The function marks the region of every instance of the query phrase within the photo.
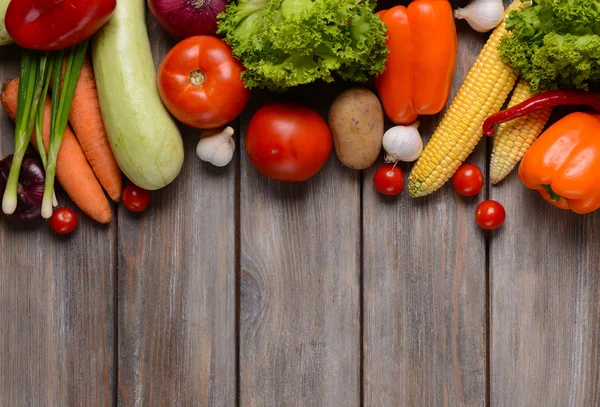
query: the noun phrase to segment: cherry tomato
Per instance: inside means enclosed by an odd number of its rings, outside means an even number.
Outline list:
[[[78,217],[76,213],[72,210],[67,208],[57,208],[53,213],[49,220],[50,226],[56,233],[61,234],[68,234],[74,231],[78,224]]]
[[[463,164],[456,172],[452,178],[452,185],[457,193],[463,196],[469,197],[474,196],[480,193],[484,184],[484,177],[480,168],[472,164]]]
[[[476,211],[476,221],[480,227],[486,230],[493,230],[498,228],[504,223],[506,216],[505,210],[503,206],[498,202],[493,200],[487,200],[482,202],[477,206]]]
[[[69,47],[79,43],[90,37],[108,21],[116,7],[116,0],[12,0],[6,10],[5,27],[15,43],[29,49],[46,50],[56,50]]]
[[[194,36],[180,42],[172,48],[162,61],[159,67],[157,79],[160,95],[166,107],[178,120],[190,126],[204,129],[220,127],[232,121],[241,114],[249,99],[250,93],[249,89],[245,88],[241,76],[244,67],[234,57],[230,47],[217,37],[209,36]]]
[[[251,162],[258,171],[264,175],[273,179],[290,182],[297,181],[303,181],[315,175],[327,162],[332,150],[332,137],[328,126],[321,116],[309,108],[299,104],[283,102],[268,104],[259,109],[250,121],[245,137],[245,145],[248,156]]]
[[[134,212],[141,212],[145,210],[148,206],[150,201],[150,192],[137,186],[137,185],[130,183],[124,189],[122,195],[122,200],[123,204],[129,211]]]
[[[400,194],[404,188],[404,174],[400,168],[391,164],[385,164],[378,168],[374,176],[374,186],[382,194],[391,196]]]

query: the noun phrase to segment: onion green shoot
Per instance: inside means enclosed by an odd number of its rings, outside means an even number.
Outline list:
[[[46,74],[44,78],[44,85],[40,99],[40,105],[38,109],[37,117],[35,123],[35,129],[36,143],[38,146],[40,157],[45,170],[47,163],[47,158],[46,151],[43,139],[43,133],[44,107],[48,92],[49,87],[53,72],[53,68],[56,60],[46,53],[45,55],[48,59],[48,66],[46,70]],[[53,206],[55,207],[59,205],[55,194],[53,191]]]
[[[53,83],[50,136],[50,140],[47,154],[46,175],[42,205],[42,217],[48,219],[53,213],[52,201],[56,169],[56,161],[68,122],[68,118],[76,86],[83,63],[89,40],[87,40],[70,49],[69,54],[66,60],[65,68],[61,87],[61,72],[63,57],[62,51],[56,57],[53,68]]]
[[[43,78],[46,74],[48,63],[48,57],[41,57],[39,52],[25,49],[24,48],[21,61],[19,89],[15,136],[14,141],[15,147],[13,161],[10,170],[5,191],[2,202],[2,209],[5,214],[9,215],[15,212],[17,205],[17,195],[18,181],[22,163],[33,129],[40,98],[43,86]]]

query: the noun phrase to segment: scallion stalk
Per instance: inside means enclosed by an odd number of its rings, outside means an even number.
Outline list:
[[[39,52],[25,49],[24,48],[21,60],[20,76],[18,100],[16,126],[14,141],[14,154],[5,191],[2,202],[2,209],[5,214],[13,214],[17,206],[17,189],[21,166],[33,129],[40,97],[44,82],[42,78],[45,74],[45,69],[47,65],[47,59],[43,59],[43,65]]]
[[[49,219],[53,212],[52,203],[52,197],[56,172],[56,161],[68,122],[68,118],[75,90],[83,63],[89,40],[87,40],[70,49],[65,66],[64,74],[61,87],[61,74],[63,57],[61,52],[56,58],[53,69],[54,73],[54,77],[52,97],[52,114],[50,136],[50,141],[48,151],[46,170],[46,175],[43,200],[41,213],[43,218]]]
[[[53,71],[55,60],[51,53],[47,53],[42,57],[46,57],[48,61],[48,65],[46,69],[46,74],[43,79],[44,85],[40,99],[40,105],[38,109],[37,117],[35,123],[35,131],[36,141],[41,159],[45,170],[47,166],[47,158],[45,145],[43,139],[43,132],[44,108],[51,79],[52,79]],[[55,207],[59,205],[54,191],[53,192],[53,206]]]

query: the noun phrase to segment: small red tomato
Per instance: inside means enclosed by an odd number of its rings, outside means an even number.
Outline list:
[[[404,188],[404,174],[400,168],[391,164],[385,164],[378,168],[374,176],[374,186],[382,194],[391,196],[400,194]]]
[[[463,196],[469,197],[474,196],[480,193],[484,184],[484,177],[480,168],[472,164],[463,164],[456,172],[452,178],[452,185],[457,193]]]
[[[480,227],[486,230],[493,230],[498,228],[504,223],[506,216],[505,210],[503,206],[498,202],[493,200],[487,200],[482,202],[477,206],[476,211],[476,221]]]
[[[61,234],[68,234],[74,231],[78,224],[78,217],[76,213],[72,210],[67,208],[57,208],[53,213],[49,220],[50,226],[56,233]]]
[[[241,75],[243,71],[243,66],[233,55],[230,47],[219,38],[212,36],[194,36],[181,41],[170,50],[160,64],[157,75],[158,87],[161,98],[168,110],[181,122],[193,127],[207,129],[220,127],[232,121],[241,114],[250,97],[250,90],[245,88]]]
[[[124,189],[122,195],[122,200],[123,204],[129,211],[134,212],[141,212],[145,210],[148,206],[150,201],[150,192],[137,186],[137,185],[130,183]]]
[[[245,146],[249,159],[255,168],[262,174],[270,178],[287,182],[297,182],[306,180],[316,174],[328,161],[333,146],[331,133],[327,124],[319,114],[306,106],[294,103],[281,102],[267,104],[258,110],[250,121],[245,137]]]

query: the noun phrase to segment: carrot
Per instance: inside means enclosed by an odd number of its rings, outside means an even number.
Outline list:
[[[56,169],[56,175],[60,184],[74,202],[82,211],[95,220],[101,223],[109,223],[112,217],[110,205],[79,144],[72,131],[67,127],[57,158]],[[9,116],[14,121],[16,117],[18,98],[18,78],[6,82],[3,86],[0,98],[2,105]],[[45,102],[42,135],[46,150],[48,149],[50,134],[51,103],[48,97]],[[36,138],[32,134],[31,141],[34,147],[38,149]]]
[[[92,65],[89,59],[85,58],[75,91],[69,115],[69,121],[83,151],[96,176],[112,200],[116,202],[120,200],[123,184],[122,174],[110,145],[102,117]]]

